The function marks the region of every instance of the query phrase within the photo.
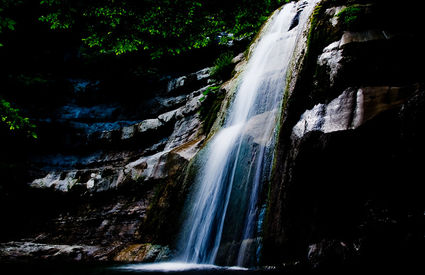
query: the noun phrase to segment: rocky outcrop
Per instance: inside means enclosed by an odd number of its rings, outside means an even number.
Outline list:
[[[168,83],[167,88],[167,92],[170,93],[175,93],[173,94],[179,93],[185,90],[194,90],[200,88],[204,86],[208,83],[208,79],[210,75],[210,68],[206,68],[191,74],[173,79],[171,79]]]
[[[169,248],[158,245],[146,244],[133,244],[126,246],[117,246],[113,249],[116,254],[114,258],[109,257],[112,249],[109,247],[78,245],[59,245],[28,242],[11,242],[0,244],[0,257],[3,262],[8,262],[12,263],[21,262],[60,262],[107,262],[112,260],[119,262],[152,262],[166,260],[170,254]]]
[[[40,260],[49,261],[60,260],[73,261],[71,260],[82,261],[87,260],[94,257],[94,254],[100,250],[100,247],[90,246],[66,245],[50,245],[27,242],[11,242],[9,243],[0,244],[0,256],[3,261],[8,262],[36,260]]]
[[[362,32],[353,32],[345,31],[340,40],[332,43],[323,49],[323,53],[319,56],[318,61],[318,65],[326,67],[327,72],[329,76],[331,87],[334,83],[337,75],[343,66],[343,62],[344,48],[349,47],[354,44],[362,43],[366,43],[377,42],[387,40],[394,38],[394,35],[390,31],[386,30],[367,30]],[[333,18],[337,18],[334,15]]]
[[[298,262],[317,271],[353,271],[397,269],[407,271],[421,263],[423,238],[423,200],[417,195],[421,187],[417,179],[422,177],[420,165],[412,159],[421,159],[425,149],[423,144],[424,96],[423,64],[425,57],[422,50],[415,46],[421,37],[416,29],[392,24],[388,16],[396,14],[395,7],[376,1],[325,1],[316,8],[308,38],[308,48],[303,52],[304,56],[295,58],[294,68],[299,68],[288,86],[289,99],[282,116],[275,166],[269,194],[269,203],[264,231],[263,264]],[[345,8],[361,3],[360,14],[356,15],[350,25],[339,15]]]
[[[199,140],[196,144],[192,145],[193,153],[184,155],[185,160],[190,161],[202,141],[201,120],[197,112],[201,106],[200,98],[202,95],[201,91],[205,90],[208,86],[185,96],[186,103],[178,108],[159,115],[155,118],[147,119],[133,124],[116,122],[112,123],[95,123],[85,129],[86,133],[85,139],[91,144],[100,144],[104,146],[125,146],[125,144],[150,141],[153,145],[145,149],[138,160],[134,161],[124,159],[118,167],[110,164],[92,169],[73,169],[65,171],[52,171],[42,178],[36,179],[29,184],[34,188],[51,188],[64,192],[70,191],[74,188],[83,188],[90,192],[100,192],[116,188],[126,182],[131,181],[140,182],[167,178],[167,171],[163,170],[168,154],[173,150],[179,152],[178,147],[194,140]],[[91,162],[97,162],[96,166],[108,160],[95,155],[91,158]],[[205,69],[199,79],[207,78],[208,69]],[[179,88],[187,88],[183,82]],[[109,155],[110,160],[114,153]],[[80,124],[74,125],[79,128]],[[134,153],[131,157],[135,157]]]
[[[407,89],[402,89],[399,87],[362,87],[357,90],[352,88],[348,88],[337,98],[326,104],[319,104],[314,106],[313,109],[307,111],[302,114],[300,119],[293,129],[293,134],[297,138],[301,138],[307,133],[313,131],[319,131],[324,133],[328,133],[358,128],[381,113],[400,106],[411,94],[413,90]]]
[[[144,110],[145,117],[126,116],[125,106],[119,101],[113,104],[105,103],[101,100],[99,105],[87,106],[79,102],[78,94],[101,93],[102,81],[73,80],[75,97],[58,109],[54,109],[49,119],[43,120],[45,132],[53,131],[60,138],[50,144],[40,144],[41,149],[46,145],[47,150],[36,151],[31,157],[32,167],[32,177],[27,186],[28,201],[17,200],[15,204],[22,203],[14,214],[19,222],[12,226],[17,234],[4,234],[1,240],[10,241],[0,244],[0,259],[7,261],[28,260],[112,261],[129,262],[140,261],[149,262],[163,260],[170,256],[173,251],[169,247],[178,231],[180,214],[190,184],[184,183],[186,167],[202,146],[205,136],[200,109],[203,105],[200,98],[209,96],[203,94],[211,85],[217,85],[209,76],[209,68],[176,78],[163,77],[163,89],[157,91],[153,98],[146,99],[140,104],[151,110]],[[26,207],[33,203],[31,210]]]

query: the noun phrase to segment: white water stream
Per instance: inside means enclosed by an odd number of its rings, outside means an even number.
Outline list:
[[[259,249],[254,240],[258,237],[259,212],[261,208],[258,197],[261,191],[262,185],[268,178],[271,164],[277,123],[287,77],[287,72],[297,41],[317,0],[306,0],[308,1],[292,2],[287,4],[273,15],[265,27],[265,31],[256,45],[248,62],[245,72],[240,76],[239,83],[222,129],[215,134],[203,151],[201,157],[201,167],[197,172],[191,204],[180,242],[182,250],[179,260],[188,263],[214,264],[218,254],[229,258],[232,265],[244,266],[249,264],[249,254]],[[300,24],[292,24],[298,20]]]

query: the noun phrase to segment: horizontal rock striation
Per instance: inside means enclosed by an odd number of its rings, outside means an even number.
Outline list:
[[[52,261],[88,261],[151,262],[165,259],[173,253],[169,246],[178,232],[182,206],[190,185],[184,181],[186,168],[203,144],[206,135],[201,114],[202,99],[210,96],[205,92],[209,87],[220,84],[210,78],[210,67],[199,71],[175,78],[167,76],[161,79],[152,96],[132,104],[143,110],[134,113],[131,106],[121,101],[109,103],[101,99],[97,105],[95,98],[101,96],[101,91],[105,88],[101,79],[95,81],[76,79],[69,80],[74,88],[74,96],[61,107],[55,109],[44,118],[40,118],[44,138],[30,157],[31,169],[26,186],[19,192],[10,195],[4,203],[15,208],[6,219],[11,224],[3,229],[0,247],[0,260],[5,261],[45,260]],[[79,99],[90,97],[90,104]]]

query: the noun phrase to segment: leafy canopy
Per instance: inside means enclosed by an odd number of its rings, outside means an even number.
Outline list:
[[[214,42],[227,43],[229,40],[252,36],[267,17],[271,11],[286,1],[282,0],[234,0],[230,1],[218,0],[125,0],[121,1],[109,0],[95,0],[91,1],[73,0],[43,0],[39,2],[46,12],[39,17],[40,21],[47,23],[52,30],[64,30],[75,28],[81,32],[82,40],[87,46],[97,49],[101,53],[113,53],[117,55],[142,50],[148,52],[153,59],[168,55],[176,55],[193,49],[205,47]]]

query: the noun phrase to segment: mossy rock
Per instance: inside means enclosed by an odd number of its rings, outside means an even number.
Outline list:
[[[202,105],[200,111],[200,115],[202,120],[204,121],[203,128],[205,134],[208,135],[214,123],[217,118],[218,113],[220,110],[222,102],[225,97],[225,93],[221,90],[219,86],[211,87],[204,93],[204,100],[202,100]]]

